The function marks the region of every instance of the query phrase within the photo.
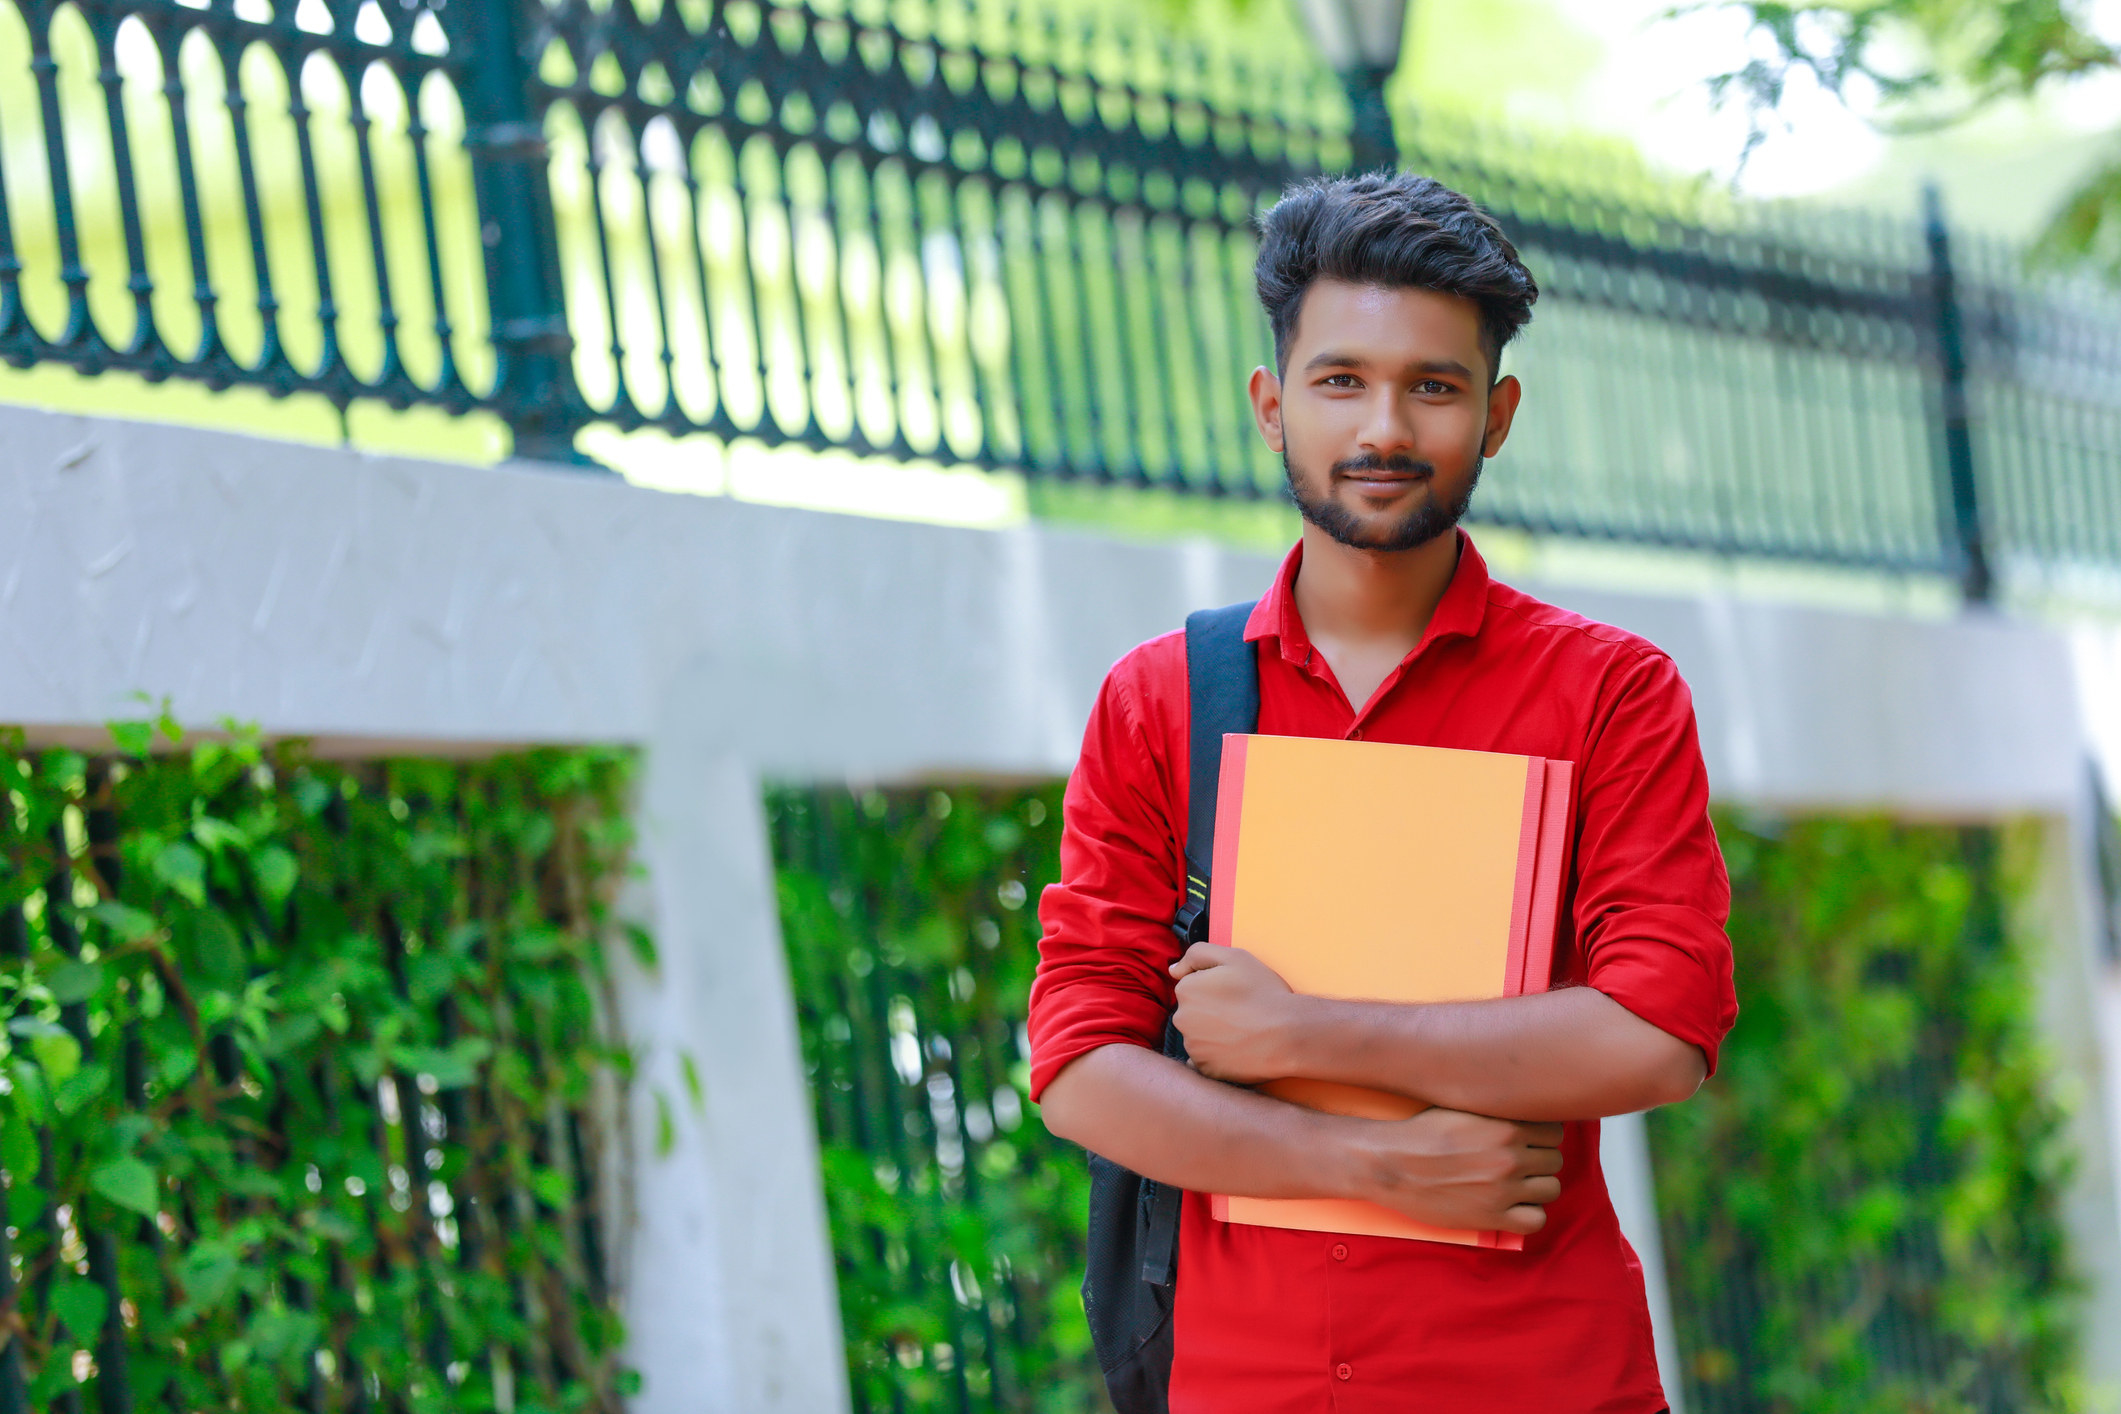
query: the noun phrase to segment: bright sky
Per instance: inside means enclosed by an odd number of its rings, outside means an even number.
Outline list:
[[[1565,104],[1574,123],[1627,136],[1660,166],[1731,179],[1744,145],[1748,119],[1735,107],[1718,112],[1709,103],[1705,81],[1744,64],[1752,43],[1742,17],[1732,10],[1705,11],[1665,20],[1672,0],[1545,0],[1546,5],[1600,44],[1596,65]],[[1979,160],[1985,149],[2080,143],[2084,135],[2121,129],[2121,75],[2049,95],[2034,110],[2006,111],[1952,139],[1895,143],[1818,88],[1794,85],[1777,126],[1753,155],[1738,182],[1740,191],[1758,197],[1799,197],[1846,192],[1901,159],[1951,164],[1961,155]],[[2121,40],[2121,0],[2094,0],[2093,23],[2100,33]]]

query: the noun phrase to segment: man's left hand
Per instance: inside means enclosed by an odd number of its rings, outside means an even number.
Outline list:
[[[1169,969],[1177,981],[1174,1023],[1185,1039],[1192,1066],[1208,1077],[1239,1084],[1252,1084],[1289,1075],[1291,1045],[1303,1002],[1264,962],[1240,948],[1197,942]]]

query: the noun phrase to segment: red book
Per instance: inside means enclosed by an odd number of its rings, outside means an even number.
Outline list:
[[[1301,994],[1408,1003],[1481,999],[1542,991],[1549,986],[1570,833],[1572,763],[1548,758],[1332,739],[1231,735],[1224,742],[1212,876],[1211,941],[1252,951]],[[1523,1246],[1518,1235],[1433,1228],[1381,1206],[1355,1200],[1216,1197],[1210,1199],[1214,1216],[1225,1221],[1317,1231],[1414,1238],[1512,1250]],[[1294,1077],[1263,1084],[1267,1093],[1320,1110],[1379,1119],[1407,1118],[1424,1107],[1408,1097],[1366,1088]]]

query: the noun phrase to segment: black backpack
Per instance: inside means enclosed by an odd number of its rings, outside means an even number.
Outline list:
[[[1117,1414],[1166,1414],[1173,1352],[1172,1320],[1182,1191],[1144,1178],[1092,1153],[1086,1270],[1082,1296],[1095,1351]],[[1256,648],[1243,637],[1252,603],[1193,613],[1185,622],[1190,709],[1189,742],[1190,791],[1185,852],[1187,889],[1171,926],[1184,946],[1206,939],[1210,875],[1223,734],[1254,732],[1258,716]],[[1182,1036],[1166,1021],[1162,1053],[1182,1061],[1187,1057]]]

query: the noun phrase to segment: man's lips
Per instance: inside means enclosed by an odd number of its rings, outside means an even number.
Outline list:
[[[1389,486],[1428,481],[1434,477],[1434,466],[1421,462],[1380,463],[1355,461],[1341,464],[1332,469],[1332,478],[1339,480]]]

